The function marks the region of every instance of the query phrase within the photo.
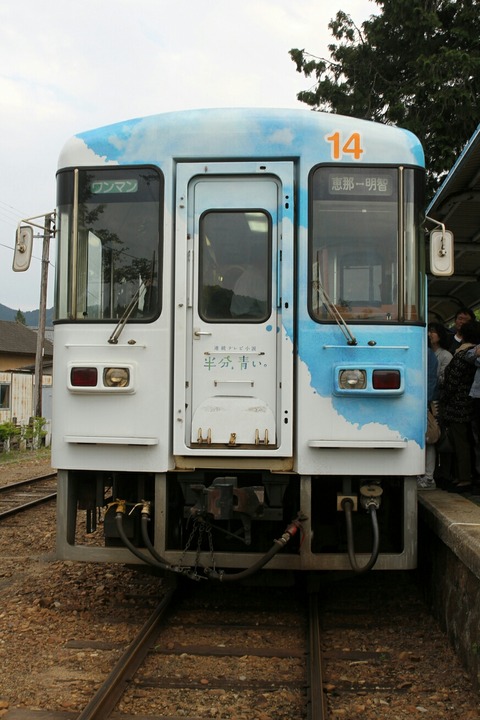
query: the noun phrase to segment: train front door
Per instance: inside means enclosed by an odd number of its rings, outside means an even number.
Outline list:
[[[186,189],[186,253],[179,267],[177,247],[177,269],[186,265],[187,306],[185,316],[185,446],[196,453],[214,447],[230,452],[242,449],[261,452],[290,447],[292,430],[291,411],[292,340],[285,328],[285,314],[290,318],[293,293],[293,274],[292,171],[290,163],[271,163],[265,173],[239,173],[238,163],[233,174],[229,162],[208,167],[208,174],[190,175]]]

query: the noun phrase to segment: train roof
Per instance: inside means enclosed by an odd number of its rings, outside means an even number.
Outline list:
[[[424,167],[424,155],[420,142],[411,132],[391,126],[339,115],[298,109],[241,108],[190,110],[166,113],[128,120],[80,133],[66,142],[59,159],[59,168],[77,165],[126,164],[157,164],[161,166],[170,158],[194,160],[198,158],[204,160],[267,157],[284,158],[301,157],[312,164],[331,161],[331,143],[325,142],[325,135],[339,131],[347,139],[354,132],[361,133],[365,149],[361,158],[361,162],[376,164],[402,163]]]

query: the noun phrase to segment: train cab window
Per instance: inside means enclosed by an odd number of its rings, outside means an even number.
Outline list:
[[[310,311],[313,318],[319,321],[332,321],[332,304],[344,318],[350,321],[387,322],[419,319],[418,251],[419,202],[406,190],[414,187],[415,176],[413,172],[390,167],[341,167],[320,166],[313,171],[310,184]]]
[[[103,168],[68,170],[58,174],[58,229],[56,311],[56,319],[91,321],[117,321],[126,315],[138,321],[149,321],[160,313],[161,206],[162,178],[157,168],[136,167],[132,168]]]
[[[200,317],[207,322],[265,322],[271,315],[271,219],[267,213],[258,211],[226,211],[212,210],[205,212],[200,221],[199,278],[198,300]]]

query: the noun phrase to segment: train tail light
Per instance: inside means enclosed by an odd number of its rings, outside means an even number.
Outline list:
[[[372,385],[374,390],[399,390],[401,383],[400,371],[396,369],[379,369],[372,372]]]
[[[94,366],[72,364],[69,369],[69,380],[68,387],[73,392],[100,393],[122,392],[131,394],[135,392],[135,387],[132,366],[128,365],[122,366],[100,363]]]
[[[70,379],[72,387],[96,387],[98,380],[98,372],[96,367],[72,367],[70,374]]]

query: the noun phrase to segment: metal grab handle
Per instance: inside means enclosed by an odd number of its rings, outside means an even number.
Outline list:
[[[198,337],[202,335],[207,336],[211,336],[212,334],[211,332],[205,331],[195,330],[194,333],[195,336]]]
[[[237,384],[239,383],[248,384],[252,387],[254,387],[254,381],[248,380],[215,380],[214,382],[214,386],[216,387],[220,384]]]

